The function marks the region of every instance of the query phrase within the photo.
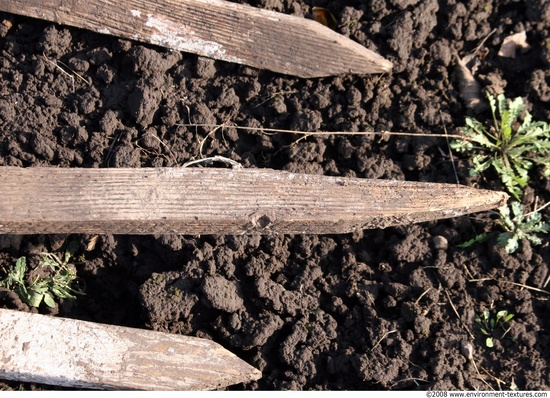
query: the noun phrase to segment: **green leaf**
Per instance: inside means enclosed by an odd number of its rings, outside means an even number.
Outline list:
[[[506,316],[505,317],[503,321],[505,323],[509,322],[514,316],[514,314],[509,314]]]
[[[515,238],[511,239],[510,238],[504,246],[506,252],[510,254],[516,252],[519,248],[519,243],[517,239]]]
[[[24,285],[21,285],[14,289],[14,291],[22,300],[28,304],[29,304],[29,294],[27,291],[27,290]]]
[[[512,246],[519,246],[516,236],[511,232],[502,232],[504,233],[500,233],[497,237],[497,241],[500,245],[505,247]]]
[[[30,306],[35,307],[39,307],[44,297],[44,295],[45,294],[34,291],[30,291],[27,297],[27,302]]]
[[[522,98],[520,96],[509,102],[507,114],[508,112],[509,116],[511,122],[515,122],[521,115],[525,108],[525,106]]]
[[[493,343],[493,339],[492,337],[488,337],[486,340],[486,346],[490,348],[491,348],[495,345]]]
[[[525,237],[532,245],[538,245],[542,244],[542,240],[538,237],[534,235],[530,234],[525,234],[524,238]]]
[[[520,202],[512,202],[510,207],[511,207],[514,217],[520,220],[523,218],[523,208]]]
[[[478,235],[477,235],[473,238],[463,243],[456,245],[457,248],[467,248],[477,243],[481,243],[486,241],[490,238],[492,234],[486,233],[482,233]]]
[[[485,155],[475,155],[472,159],[473,165],[474,163],[474,168],[470,170],[470,176],[475,176],[480,174],[484,171],[488,169],[494,163],[492,159]]]
[[[47,294],[44,294],[43,299],[46,305],[51,308],[55,308],[56,305],[54,300],[50,294],[49,293],[45,293]]]
[[[15,267],[14,279],[18,282],[22,284],[24,283],[24,276],[26,272],[26,258],[24,257],[20,257],[17,261]]]
[[[497,321],[501,318],[507,317],[505,316],[509,313],[505,310],[500,310],[502,311],[498,311],[496,315]]]

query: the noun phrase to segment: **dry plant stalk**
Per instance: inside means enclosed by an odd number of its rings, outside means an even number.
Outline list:
[[[204,128],[213,129],[207,134],[210,135],[221,128],[232,128],[238,130],[256,132],[261,132],[265,134],[293,134],[300,135],[304,137],[313,136],[319,136],[323,137],[334,136],[392,136],[415,137],[457,138],[458,139],[468,140],[468,138],[463,135],[449,134],[403,132],[389,131],[360,131],[356,132],[348,131],[307,131],[291,130],[272,128],[256,127],[240,126],[229,124],[204,124],[184,123],[176,125],[183,127]]]

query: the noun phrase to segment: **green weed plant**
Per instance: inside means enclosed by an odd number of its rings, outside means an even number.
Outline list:
[[[470,175],[475,176],[491,168],[495,170],[502,183],[515,199],[509,206],[505,205],[499,209],[499,219],[495,222],[504,231],[497,234],[497,241],[510,253],[514,253],[519,247],[519,242],[524,238],[534,245],[542,244],[537,234],[550,232],[550,224],[543,222],[540,209],[525,215],[520,200],[529,181],[529,171],[536,165],[542,167],[544,177],[550,176],[550,127],[548,123],[532,120],[531,114],[527,111],[521,97],[508,101],[502,93],[496,97],[487,92],[487,96],[492,114],[492,125],[487,126],[473,118],[466,118],[463,130],[464,138],[454,141],[450,145],[456,152],[473,152],[472,162],[474,167],[470,171]],[[488,239],[495,233],[483,233],[458,246],[464,248]]]
[[[500,217],[498,224],[503,228],[504,232],[499,233],[497,237],[498,243],[505,247],[506,252],[513,253],[519,248],[519,242],[523,239],[527,239],[532,245],[540,245],[543,241],[536,235],[539,233],[546,233],[550,232],[550,224],[543,222],[541,213],[536,211],[524,214],[523,208],[520,202],[513,201],[509,207],[506,205],[499,209]]]
[[[38,308],[43,301],[48,307],[55,308],[55,302],[54,297],[62,299],[76,299],[76,294],[82,294],[82,292],[72,287],[73,283],[76,278],[76,273],[72,264],[70,264],[70,260],[76,251],[75,245],[69,245],[61,258],[57,255],[52,253],[42,253],[42,259],[40,260],[39,267],[48,267],[50,270],[49,276],[43,278],[37,277],[29,281],[27,275],[27,266],[25,257],[20,257],[13,268],[6,271],[7,276],[2,280],[0,280],[0,286],[4,287],[15,292],[21,299],[24,302],[30,306]]]
[[[458,152],[475,152],[472,158],[473,167],[470,171],[470,175],[475,176],[492,167],[497,173],[506,189],[519,201],[522,194],[529,181],[529,171],[535,164],[543,167],[543,173],[546,178],[550,175],[550,125],[544,122],[533,121],[530,113],[525,110],[525,106],[521,97],[508,102],[503,94],[498,95],[496,100],[491,94],[487,93],[494,125],[487,127],[476,119],[466,118],[466,125],[463,129],[464,139],[454,140],[449,146]],[[519,119],[523,115],[523,122]]]
[[[528,240],[532,245],[539,245],[543,242],[536,234],[550,232],[550,224],[542,221],[542,216],[540,212],[536,211],[525,214],[522,206],[520,202],[514,201],[509,205],[505,205],[499,208],[499,218],[496,223],[504,232],[493,232],[480,234],[468,241],[456,246],[460,248],[466,248],[478,243],[486,241],[496,234],[498,243],[505,248],[507,253],[514,253],[519,247],[519,243],[524,239]]]
[[[483,310],[480,314],[476,314],[476,322],[479,324],[481,332],[487,337],[485,342],[487,347],[492,348],[494,345],[494,334],[499,327],[506,331],[505,326],[514,316],[514,314],[510,314],[505,310],[498,311],[494,317],[489,310]]]

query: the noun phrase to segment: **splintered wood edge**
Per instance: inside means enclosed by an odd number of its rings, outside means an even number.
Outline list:
[[[205,339],[144,330],[27,313],[0,309],[0,327],[2,334],[0,341],[0,377],[11,380],[43,383],[52,385],[98,389],[177,390],[213,390],[244,382],[256,381],[261,377],[261,372],[240,359],[217,343]]]
[[[183,168],[93,169],[32,168],[0,167],[0,233],[24,234],[71,233],[102,234],[185,234],[190,235],[285,234],[323,234],[348,233],[360,229],[382,228],[447,218],[493,209],[503,205],[508,197],[506,193],[475,189],[459,185],[334,177],[298,174],[265,169],[201,169]]]
[[[3,0],[0,4],[0,10],[90,30],[97,32],[158,45],[180,51],[189,52],[221,60],[306,78],[321,77],[348,73],[363,74],[391,72],[393,64],[378,54],[312,20],[219,0],[127,0],[116,2],[105,0],[89,0],[85,2],[67,2],[63,0],[24,0]]]

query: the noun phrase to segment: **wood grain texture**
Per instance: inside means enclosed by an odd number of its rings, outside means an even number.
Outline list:
[[[25,234],[73,233],[104,234],[181,234],[198,235],[207,234],[224,235],[247,234],[323,234],[346,233],[360,229],[379,228],[453,217],[496,208],[504,204],[508,197],[505,193],[475,189],[459,185],[350,178],[298,174],[266,169],[205,169],[183,168],[95,169],[33,168],[0,167],[0,233]]]
[[[376,53],[312,20],[220,0],[123,0],[119,1],[103,0],[1,0],[0,11],[23,15],[130,39],[154,44],[180,51],[189,52],[225,61],[248,65],[253,67],[306,78],[352,73],[361,74],[391,72],[392,64]]]
[[[0,327],[2,334],[0,341],[0,377],[5,379],[81,388],[147,390],[208,390],[219,389],[230,385],[257,380],[261,377],[261,373],[218,344],[205,339],[82,321],[0,309]]]

